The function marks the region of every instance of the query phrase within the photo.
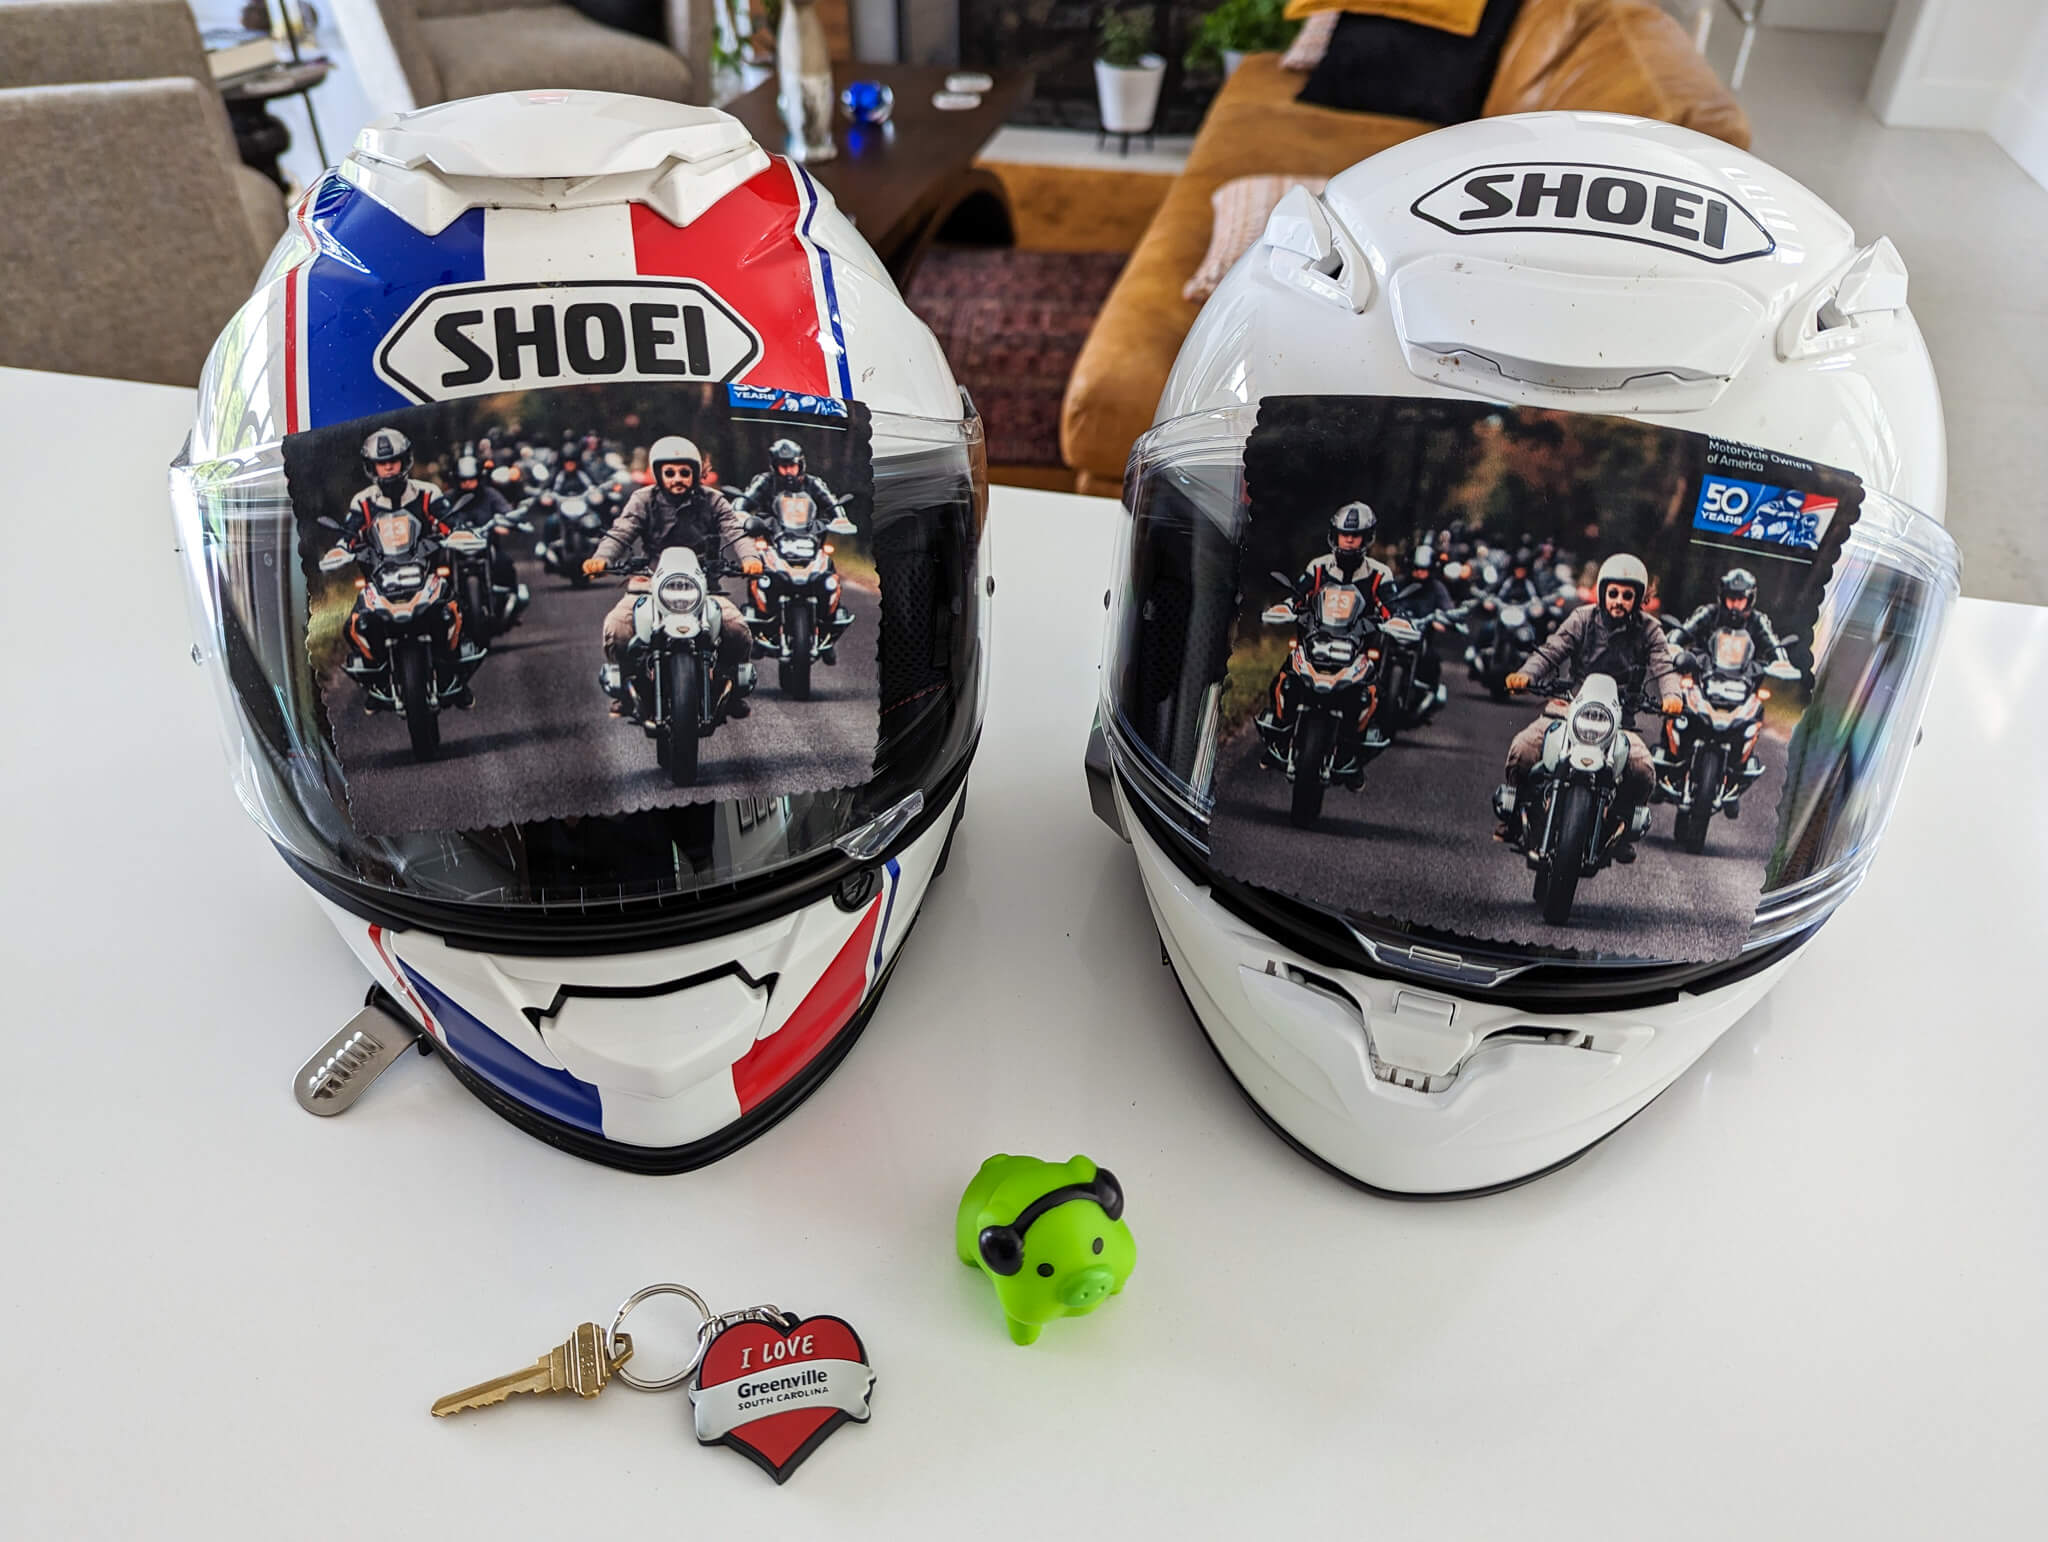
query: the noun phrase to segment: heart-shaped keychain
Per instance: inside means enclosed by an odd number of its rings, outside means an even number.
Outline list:
[[[859,1336],[847,1322],[830,1315],[799,1319],[780,1313],[775,1321],[752,1318],[721,1327],[705,1349],[691,1393],[698,1439],[704,1444],[724,1444],[748,1457],[780,1483],[842,1423],[868,1420],[874,1374]]]

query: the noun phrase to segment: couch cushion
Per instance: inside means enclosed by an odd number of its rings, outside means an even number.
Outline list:
[[[1202,262],[1211,230],[1211,195],[1224,181],[1263,172],[1327,177],[1395,143],[1428,131],[1433,126],[1421,121],[1322,109],[1293,102],[1300,78],[1280,67],[1278,53],[1250,55],[1220,90],[1190,152],[1189,160],[1109,297],[1076,365],[1062,408],[1061,445],[1067,465],[1113,480],[1120,479],[1131,442],[1149,426],[1166,377],[1200,306],[1182,297],[1182,287]]]
[[[1479,115],[1493,77],[1496,63],[1522,0],[1489,0],[1474,34],[1462,36],[1386,16],[1343,15],[1324,58],[1301,89],[1298,100],[1333,108],[1382,112],[1446,123],[1465,122]]]
[[[689,97],[691,69],[682,57],[662,45],[605,28],[561,4],[480,15],[424,19],[419,25],[448,99],[506,91],[559,87],[593,89],[682,101]]]
[[[0,5],[0,87],[91,83],[185,75],[206,87],[219,142],[230,165],[240,161],[231,126],[215,87],[193,13],[184,0],[5,0]]]
[[[1751,135],[1745,114],[1677,21],[1646,0],[1528,0],[1499,66],[1483,110],[1487,116],[1559,109],[1630,114],[1674,122],[1747,149]]]
[[[1330,11],[1398,18],[1462,36],[1471,36],[1478,27],[1487,0],[1287,0],[1283,13],[1288,19],[1301,19]]]
[[[6,144],[8,219],[0,224],[0,274],[5,274],[9,304],[0,305],[0,365],[192,386],[214,339],[248,295],[262,262],[211,121],[219,105],[211,86],[180,77],[0,90],[0,144]]]

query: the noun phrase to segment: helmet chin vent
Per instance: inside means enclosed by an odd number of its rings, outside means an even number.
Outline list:
[[[1410,370],[1421,378],[1455,385],[1467,374],[1474,389],[1519,396],[1502,384],[1532,387],[1537,392],[1614,393],[1617,407],[1640,402],[1681,409],[1707,406],[1719,396],[1766,334],[1767,313],[1761,302],[1734,283],[1707,278],[1653,276],[1619,292],[1611,277],[1543,270],[1478,257],[1431,254],[1403,266],[1388,285],[1396,326]]]

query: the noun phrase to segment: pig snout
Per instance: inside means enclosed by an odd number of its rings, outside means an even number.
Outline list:
[[[1059,1295],[1062,1305],[1071,1310],[1084,1310],[1094,1307],[1109,1295],[1115,1282],[1113,1273],[1107,1268],[1096,1266],[1076,1271],[1061,1282]]]

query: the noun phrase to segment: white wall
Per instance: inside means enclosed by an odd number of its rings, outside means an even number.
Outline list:
[[[2027,68],[2035,69],[2032,85],[2038,94],[2039,45],[2048,26],[2048,6],[2041,0],[1900,0],[1866,98],[1875,115],[1888,125],[1993,131],[1995,120],[2014,109],[2009,99],[2028,90]]]
[[[331,0],[330,13],[339,25],[345,47],[362,92],[377,114],[410,110],[416,106],[375,0]],[[338,158],[346,149],[329,146]]]
[[[2038,182],[2048,188],[2048,15],[2036,24],[2031,54],[2022,51],[2014,76],[1989,126],[1994,139]]]

